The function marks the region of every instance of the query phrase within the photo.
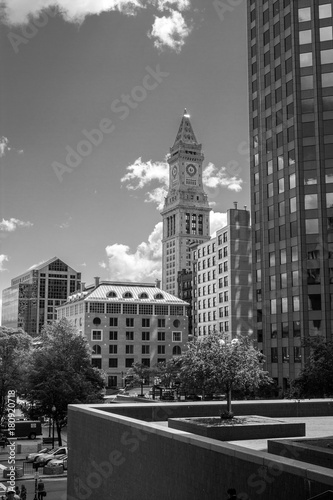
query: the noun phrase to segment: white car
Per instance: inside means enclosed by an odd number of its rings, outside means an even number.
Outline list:
[[[40,466],[44,466],[45,465],[51,460],[55,458],[58,458],[59,455],[67,455],[68,450],[67,447],[62,446],[64,447],[55,448],[46,453],[39,455],[34,462]]]
[[[47,447],[43,448],[38,452],[34,453],[31,453],[26,456],[26,461],[29,462],[34,462],[39,455],[49,453],[51,450],[51,448]]]

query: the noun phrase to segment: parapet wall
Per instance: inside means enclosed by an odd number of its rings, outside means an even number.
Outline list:
[[[111,498],[115,500],[145,500],[149,499],[170,500],[220,500],[226,497],[226,489],[235,487],[241,499],[278,500],[291,497],[295,500],[303,500],[333,488],[333,479],[331,470],[262,452],[256,451],[167,428],[157,423],[140,420],[147,410],[159,420],[165,420],[170,416],[185,416],[186,410],[192,414],[193,406],[185,403],[157,404],[149,405],[71,405],[69,409],[68,442],[69,449],[68,480],[68,500],[90,500]],[[212,404],[196,404],[196,416],[205,409],[210,413]],[[258,414],[258,407],[253,413]]]

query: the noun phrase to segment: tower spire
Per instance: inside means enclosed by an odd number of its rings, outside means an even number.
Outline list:
[[[180,143],[191,145],[198,145],[198,143],[191,124],[190,120],[190,116],[188,113],[186,108],[185,107],[184,112],[179,128],[175,141],[173,148]]]

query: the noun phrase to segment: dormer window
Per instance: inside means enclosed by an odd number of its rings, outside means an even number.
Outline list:
[[[107,295],[107,297],[112,298],[116,298],[117,296],[116,292],[112,291],[110,291]]]
[[[163,300],[164,298],[163,294],[159,293],[157,294],[156,294],[154,298],[158,300]]]
[[[123,298],[133,298],[133,296],[131,292],[126,292],[123,294]]]
[[[147,299],[149,298],[147,293],[145,292],[144,292],[140,294],[139,297],[141,299]]]

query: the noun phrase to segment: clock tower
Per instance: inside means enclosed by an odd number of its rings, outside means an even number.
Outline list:
[[[162,261],[162,288],[172,294],[177,295],[177,279],[178,271],[185,270],[191,271],[191,256],[190,245],[201,243],[210,239],[209,226],[209,219],[210,209],[207,196],[203,188],[202,179],[202,166],[204,158],[202,151],[202,145],[197,142],[190,120],[190,116],[185,109],[183,117],[174,144],[171,148],[168,156],[169,170],[169,190],[161,214],[163,218]]]

